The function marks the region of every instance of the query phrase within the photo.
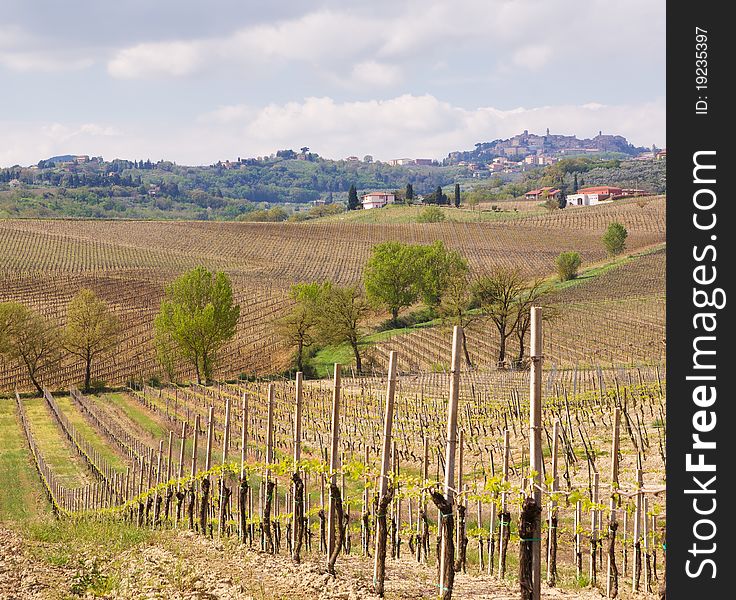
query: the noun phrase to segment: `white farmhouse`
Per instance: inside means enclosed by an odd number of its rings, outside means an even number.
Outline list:
[[[575,194],[566,195],[566,206],[589,206],[596,205],[623,195],[623,189],[609,186],[596,186],[582,189]]]
[[[393,204],[395,201],[395,194],[391,192],[371,192],[363,195],[361,198],[363,209],[382,208],[389,204]]]

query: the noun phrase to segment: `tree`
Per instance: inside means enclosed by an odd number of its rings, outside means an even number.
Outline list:
[[[560,207],[560,201],[553,196],[548,196],[550,197],[545,196],[546,198],[544,205],[546,209],[550,212],[552,212]]]
[[[446,204],[447,204],[447,196],[444,194],[441,186],[438,186],[435,192],[435,203],[439,205]]]
[[[291,286],[290,297],[294,301],[294,305],[289,313],[278,322],[277,328],[279,333],[287,342],[290,346],[296,348],[296,363],[297,371],[304,371],[303,358],[305,349],[313,345],[316,340],[317,328],[319,321],[319,301],[324,287],[317,283],[299,283]]]
[[[531,286],[522,293],[517,299],[515,303],[515,309],[517,313],[517,321],[514,330],[516,334],[519,349],[515,363],[516,366],[522,366],[525,354],[525,340],[531,324],[531,307],[539,304],[540,297],[548,291],[543,284],[543,280],[539,279],[532,282]],[[543,321],[550,321],[556,316],[556,312],[550,307],[546,307],[543,311],[542,315]]]
[[[507,340],[512,334],[522,313],[518,309],[517,300],[525,290],[525,282],[519,271],[503,268],[497,268],[488,275],[483,276],[477,279],[473,286],[473,294],[475,301],[481,308],[484,314],[489,317],[496,327],[500,337],[498,360],[499,367],[503,367],[505,362]]]
[[[218,352],[224,344],[234,337],[240,313],[240,306],[234,304],[232,288],[229,277],[223,272],[212,273],[205,268],[200,266],[185,273],[166,287],[165,297],[162,302],[159,313],[155,318],[154,325],[158,335],[169,335],[175,346],[178,355],[191,363],[195,370],[198,384],[211,379]]]
[[[620,222],[613,222],[608,227],[602,239],[604,245],[609,255],[614,256],[619,254],[625,250],[625,243],[628,233],[625,227]]]
[[[413,187],[411,183],[408,183],[406,187],[405,197],[408,204],[412,204],[411,203],[414,197]]]
[[[476,317],[471,311],[473,301],[471,289],[469,270],[466,263],[462,265],[457,263],[452,264],[448,273],[445,288],[439,308],[440,316],[451,325],[459,325],[465,330]],[[463,351],[467,366],[473,367],[467,346],[467,335],[462,335]]]
[[[457,182],[455,185],[454,192],[454,206],[459,209],[461,201],[460,186]]]
[[[107,304],[91,290],[86,288],[79,291],[69,304],[67,308],[67,320],[63,334],[63,346],[70,353],[82,359],[85,367],[84,392],[90,391],[91,381],[92,365],[95,360],[114,349],[117,345],[120,332],[120,325],[116,316],[111,313]]]
[[[437,241],[429,245],[420,245],[414,247],[418,255],[417,274],[417,283],[420,296],[427,307],[435,311],[440,304],[443,296],[447,289],[450,277],[458,273],[469,271],[468,262],[456,251],[451,251],[446,248],[442,241]]]
[[[417,301],[419,294],[417,283],[419,270],[418,254],[415,248],[400,242],[390,241],[374,246],[364,271],[363,279],[367,297],[372,304],[386,307],[391,314],[391,324],[395,327],[398,323],[398,314],[402,308],[410,306]]]
[[[60,341],[57,328],[33,310],[22,304],[15,302],[0,303],[0,352],[9,360],[23,364],[31,381],[39,394],[43,394],[41,375],[60,360]]]
[[[417,217],[417,223],[434,223],[444,221],[446,217],[444,212],[439,208],[435,206],[428,206],[420,211]]]
[[[357,372],[362,373],[362,363],[359,348],[359,343],[362,336],[360,327],[363,320],[369,311],[369,304],[357,285],[341,287],[326,283],[323,287],[319,300],[320,306],[319,330],[324,340],[329,343],[336,344],[348,343],[353,351]]]
[[[355,210],[360,208],[360,203],[357,195],[357,191],[355,185],[351,185],[349,189],[348,196],[348,202],[347,206],[348,210]]]
[[[572,279],[577,276],[577,271],[581,264],[581,259],[579,253],[575,252],[564,252],[559,254],[556,260],[556,267],[559,279],[564,282]]]

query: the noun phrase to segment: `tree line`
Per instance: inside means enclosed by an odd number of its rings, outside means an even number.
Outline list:
[[[44,378],[67,357],[81,362],[84,368],[84,391],[89,392],[93,387],[93,369],[104,356],[109,356],[118,346],[122,330],[121,323],[108,304],[92,290],[86,288],[80,290],[67,305],[65,325],[61,326],[20,302],[0,302],[0,354],[7,360],[23,367],[37,391],[43,394]],[[194,370],[198,383],[211,381],[220,350],[235,334],[240,312],[239,306],[234,303],[231,282],[225,272],[212,273],[203,267],[198,267],[183,274],[165,288],[165,294],[154,322],[155,340],[158,358],[169,379],[175,381],[177,369],[184,363]]]
[[[339,286],[331,282],[296,283],[291,289],[292,309],[279,323],[279,331],[282,337],[295,352],[295,367],[304,372],[308,349],[319,345],[348,343],[352,350],[358,373],[362,371],[361,343],[364,337],[363,330],[369,316],[385,314],[389,317],[383,328],[392,329],[411,324],[411,318],[403,322],[400,316],[403,311],[420,303],[425,307],[418,318],[423,321],[437,320],[466,327],[477,318],[484,317],[494,324],[500,339],[498,366],[504,368],[508,366],[507,342],[514,334],[519,340],[519,351],[510,364],[521,366],[526,358],[524,340],[530,328],[530,309],[548,289],[541,279],[529,282],[517,269],[497,267],[483,273],[475,273],[460,252],[447,249],[440,240],[427,246],[390,241],[374,246],[365,267],[361,283],[348,286]],[[465,339],[463,349],[466,365],[473,366]]]

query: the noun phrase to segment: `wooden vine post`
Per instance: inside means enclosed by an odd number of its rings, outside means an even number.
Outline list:
[[[299,462],[301,458],[302,418],[302,398],[303,394],[302,385],[303,376],[302,372],[296,372],[295,391],[294,428],[293,481],[292,506],[293,504],[292,533],[292,557],[295,562],[300,562],[300,549],[302,540],[303,526],[304,500],[303,496],[304,486],[299,474]]]
[[[505,575],[506,561],[506,556],[508,548],[508,542],[510,535],[510,514],[508,510],[507,499],[507,491],[501,491],[501,508],[499,516],[499,578],[503,579]],[[510,433],[508,429],[504,429],[503,434],[503,445],[504,443],[503,456],[502,485],[506,486],[508,479],[510,456]]]
[[[247,446],[247,418],[248,413],[247,396],[243,392],[241,403],[241,445],[240,468],[239,497],[239,533],[241,541],[244,543],[247,531],[248,493],[248,483],[245,474],[246,448]]]
[[[618,489],[619,484],[618,479],[618,465],[620,422],[620,410],[617,406],[614,410],[613,425],[613,435],[611,455],[611,487],[609,505],[609,512],[607,574],[606,593],[606,598],[615,598],[618,594],[618,571],[615,560],[615,547],[616,533],[618,526],[616,514]]]
[[[438,505],[441,514],[439,528],[442,532],[442,543],[440,551],[439,592],[440,598],[447,600],[451,598],[454,579],[454,538],[453,508],[455,493],[453,486],[455,482],[455,458],[458,432],[457,423],[459,396],[460,374],[460,355],[462,344],[463,329],[459,326],[455,326],[453,333],[452,354],[450,380],[450,395],[448,409],[446,441],[444,496],[439,498],[437,493],[432,495],[433,500]]]
[[[531,494],[527,498],[523,509],[520,530],[524,530],[525,536],[521,538],[519,577],[522,600],[539,600],[541,596],[541,519],[542,497],[542,453],[541,432],[542,410],[542,311],[541,307],[531,307],[531,333],[530,356],[531,361],[530,384],[530,442]],[[525,564],[528,559],[532,564]]]
[[[337,471],[339,467],[339,414],[340,396],[341,366],[338,362],[334,366],[333,391],[331,418],[331,429],[330,462],[329,466],[330,478],[329,508],[327,518],[327,543],[328,571],[332,573],[334,569],[333,553],[335,553],[335,560],[343,540],[336,541],[336,528],[338,524],[337,505],[337,496],[339,492],[337,485]]]
[[[211,482],[208,474],[202,479],[202,490],[200,510],[200,534],[207,535],[207,525]],[[208,412],[208,426],[207,441],[205,461],[205,472],[209,471],[211,467],[211,459],[214,428],[214,407],[210,406]]]
[[[547,582],[549,587],[555,587],[557,574],[556,570],[558,518],[557,503],[555,495],[559,489],[558,466],[559,438],[559,429],[560,425],[559,420],[555,420],[553,424],[552,445],[552,454],[551,458],[552,462],[552,497],[549,503],[548,532],[547,565]]]
[[[175,526],[178,527],[179,521],[181,514],[182,502],[184,499],[185,495],[181,487],[181,480],[183,476],[184,458],[187,425],[186,421],[183,421],[181,431],[181,443],[180,447],[178,468],[177,475],[177,486],[176,490],[177,508],[175,522]]]
[[[222,471],[220,475],[219,505],[218,526],[218,537],[222,535],[224,527],[226,507],[225,499],[226,487],[226,481],[225,466],[227,458],[227,453],[230,429],[230,400],[228,396],[225,401],[225,417],[223,441],[222,452]]]
[[[643,475],[641,465],[641,454],[638,458],[638,463],[636,471],[636,483],[637,487],[635,503],[635,511],[633,527],[634,558],[633,565],[632,590],[635,592],[639,590],[640,579],[642,567],[641,544],[641,523],[643,507],[642,491],[643,485]]]
[[[393,486],[389,486],[389,474],[392,468],[391,460],[392,438],[392,430],[396,381],[396,352],[391,350],[389,360],[388,381],[384,414],[384,424],[381,460],[381,472],[379,486],[379,498],[376,519],[374,570],[374,592],[383,598],[384,592],[385,568],[387,541],[387,509],[393,496]]]
[[[265,545],[265,551],[271,553],[275,553],[275,546],[271,529],[271,514],[273,497],[274,483],[271,479],[271,471],[270,466],[273,462],[273,443],[274,425],[273,421],[274,415],[275,391],[274,384],[269,382],[268,389],[267,424],[266,427],[266,455],[265,457],[266,469],[264,480],[265,488],[262,484],[262,492],[265,496],[262,503],[264,541]]]
[[[189,526],[190,530],[194,528],[194,508],[196,500],[196,483],[195,478],[197,470],[198,446],[198,439],[200,427],[200,416],[196,414],[193,435],[192,457],[191,468],[190,498],[188,508]]]

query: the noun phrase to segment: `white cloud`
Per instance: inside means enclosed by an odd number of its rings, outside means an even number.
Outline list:
[[[394,85],[401,80],[402,70],[397,66],[378,62],[371,60],[354,65],[351,71],[349,82],[354,86],[369,87],[385,87]]]
[[[476,63],[488,62],[536,70],[553,62],[579,58],[580,47],[596,54],[616,55],[622,61],[656,51],[662,39],[664,26],[660,0],[620,0],[616,3],[585,0],[513,0],[458,0],[452,3],[412,0],[397,4],[388,11],[377,8],[362,14],[351,12],[349,8],[320,10],[295,18],[269,23],[236,28],[232,33],[220,37],[139,44],[116,50],[108,65],[108,71],[113,77],[132,78],[168,75],[174,77],[189,76],[205,68],[209,70],[236,65],[252,67],[267,63],[301,63],[310,65],[321,75],[359,83],[361,76],[368,80],[382,79],[373,75],[373,64],[383,64],[384,70],[400,68],[402,62],[421,60],[430,65],[446,60],[447,52],[471,47]],[[606,29],[602,37],[600,24]]]
[[[305,142],[316,151],[337,158],[368,153],[382,159],[404,156],[443,158],[450,150],[472,148],[474,143],[514,135],[525,129],[542,133],[548,126],[552,132],[592,137],[600,130],[623,135],[637,145],[664,144],[663,136],[665,115],[663,100],[637,105],[570,105],[502,110],[491,107],[464,109],[439,100],[430,95],[418,96],[404,95],[388,100],[338,103],[329,98],[307,98],[302,102],[268,106],[260,110],[254,118],[242,121],[242,125],[246,138],[263,152],[276,147],[295,147]]]
[[[118,52],[108,64],[108,72],[114,77],[126,79],[144,77],[169,76],[183,76],[192,74],[205,66],[206,62],[206,44],[198,42],[167,42],[163,43],[151,43],[141,44]]]
[[[531,70],[538,70],[547,64],[552,56],[553,52],[552,48],[548,45],[540,44],[536,44],[522,47],[515,51],[512,56],[512,64],[517,67],[521,67]]]
[[[0,126],[4,143],[0,153],[0,165],[34,163],[51,155],[72,152],[126,158],[165,158],[183,164],[210,164],[220,159],[270,154],[279,148],[297,148],[305,144],[323,156],[333,158],[369,154],[382,160],[404,156],[441,159],[454,150],[470,149],[477,142],[509,137],[525,130],[542,134],[548,126],[552,133],[590,137],[599,132],[623,135],[636,145],[665,145],[665,100],[630,105],[572,104],[503,110],[492,107],[462,108],[428,95],[403,95],[386,100],[338,102],[328,97],[311,97],[301,101],[257,107],[246,105],[223,106],[196,119],[191,125],[169,130],[149,127],[123,131],[109,125],[97,124],[44,124],[33,126]]]
[[[83,51],[76,51],[42,48],[41,40],[19,26],[0,26],[0,66],[19,72],[41,72],[68,71],[84,69],[94,64],[94,60]]]

